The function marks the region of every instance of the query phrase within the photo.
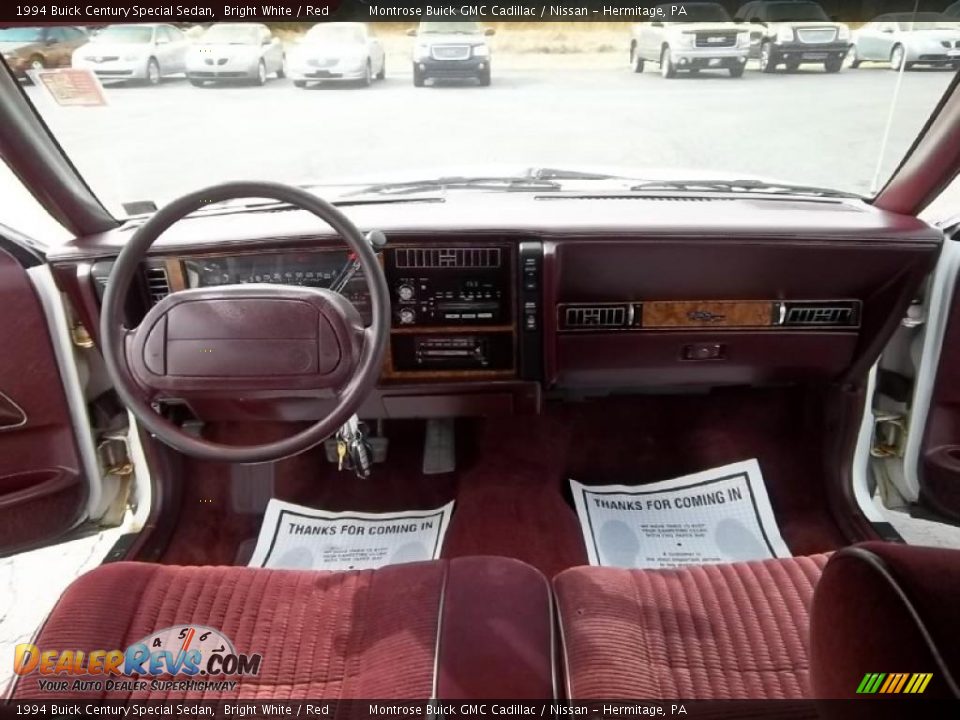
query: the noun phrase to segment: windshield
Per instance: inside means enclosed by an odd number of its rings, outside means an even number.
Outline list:
[[[12,28],[6,28],[0,29],[0,42],[40,42],[43,38],[43,28],[33,27],[16,27]]]
[[[62,64],[88,72],[93,82],[59,101],[62,83],[21,83],[22,90],[95,195],[118,217],[145,213],[191,191],[228,181],[261,180],[304,186],[333,201],[381,202],[389,198],[441,196],[443,202],[479,193],[705,192],[852,193],[872,198],[900,164],[956,75],[960,47],[935,51],[958,59],[927,66],[906,55],[909,71],[891,72],[891,47],[857,45],[858,68],[845,48],[869,36],[845,25],[836,31],[839,54],[823,50],[822,29],[810,28],[817,46],[803,62],[781,57],[774,71],[763,71],[759,43],[751,43],[751,31],[716,32],[707,27],[677,33],[640,22],[386,22],[374,24],[265,23],[278,42],[255,57],[223,51],[190,52],[188,43],[160,45],[155,55],[110,50],[62,54]],[[150,25],[113,25],[99,32],[96,43],[149,38]],[[30,53],[3,55],[12,72],[27,80]],[[210,26],[203,38],[233,38],[244,27],[229,23]],[[690,3],[687,11],[696,18],[721,16],[713,3]],[[191,38],[201,33],[185,23],[179,26]],[[89,92],[90,105],[78,103],[78,91]],[[793,8],[818,7],[808,3],[786,3]],[[664,55],[663,42],[677,43]],[[376,40],[353,43],[362,34]]]
[[[255,26],[239,24],[216,24],[207,29],[201,38],[202,42],[210,43],[233,44],[257,44],[259,41],[259,28]]]
[[[773,22],[790,22],[821,21],[830,20],[819,4],[809,2],[779,2],[769,4],[768,19]]]
[[[418,33],[422,35],[439,34],[479,34],[483,32],[483,28],[479,23],[473,22],[422,22],[419,27]]]
[[[685,14],[682,17],[682,22],[729,22],[731,19],[724,7],[718,4],[710,3],[684,3]],[[669,16],[671,6],[662,6],[664,16]]]
[[[115,43],[143,44],[151,42],[153,34],[152,28],[141,26],[119,25],[113,25],[105,28],[98,33],[92,38],[94,42]]]

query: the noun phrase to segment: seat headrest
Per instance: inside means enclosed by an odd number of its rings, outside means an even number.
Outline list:
[[[960,670],[960,551],[872,541],[840,550],[830,558],[815,591],[811,619],[810,656],[813,697],[821,698],[860,698],[872,694],[922,693],[926,698],[959,698],[957,679]],[[849,705],[835,708],[846,717],[850,717]],[[874,703],[862,703],[865,713],[870,706]],[[829,704],[823,708],[829,715]]]

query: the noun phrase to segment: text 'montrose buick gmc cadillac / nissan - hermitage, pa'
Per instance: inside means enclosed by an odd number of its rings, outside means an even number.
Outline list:
[[[891,73],[888,51],[868,52],[868,35],[896,16],[895,38],[925,37],[902,13],[936,14],[937,38],[951,41],[942,8],[883,8],[851,18],[830,2],[637,3],[646,13],[609,22],[502,22],[476,8],[446,18],[396,17],[365,24],[372,3],[351,3],[318,24],[231,17],[70,19],[86,42],[66,61],[34,63],[10,46],[0,75],[0,541],[6,590],[0,620],[5,713],[135,710],[179,714],[249,714],[241,701],[279,702],[277,712],[370,716],[380,711],[333,701],[397,701],[390,712],[448,715],[704,712],[730,717],[874,716],[891,708],[932,717],[958,700],[960,557],[960,306],[956,217],[960,217],[960,94],[953,61],[920,70],[909,47]],[[66,24],[31,16],[31,31],[0,13],[7,34],[42,38]]]

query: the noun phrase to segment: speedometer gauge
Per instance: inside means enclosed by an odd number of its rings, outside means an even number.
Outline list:
[[[323,288],[329,288],[346,264],[348,253],[344,250],[328,250],[311,252],[250,254],[246,255],[187,258],[183,260],[188,287],[192,288],[254,283],[263,283]],[[351,280],[341,293],[358,309],[365,321],[369,324],[370,311],[369,296],[361,270]]]

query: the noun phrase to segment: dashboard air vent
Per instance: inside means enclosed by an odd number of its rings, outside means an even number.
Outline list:
[[[168,276],[165,268],[161,266],[147,267],[146,276],[148,291],[150,298],[154,305],[168,295],[170,291]]]
[[[399,248],[394,251],[395,266],[399,269],[426,269],[441,268],[456,269],[497,268],[501,267],[501,248]]]
[[[633,306],[629,304],[580,304],[561,305],[559,309],[560,330],[601,329],[625,329],[631,326],[635,315]]]
[[[825,302],[785,302],[780,305],[780,325],[788,326],[858,327],[860,322],[860,301],[827,301]]]

